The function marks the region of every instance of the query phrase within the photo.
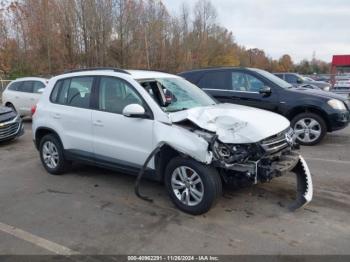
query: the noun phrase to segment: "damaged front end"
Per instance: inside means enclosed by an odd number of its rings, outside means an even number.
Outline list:
[[[267,182],[274,178],[287,174],[289,172],[295,173],[297,182],[297,194],[296,201],[289,207],[294,210],[303,206],[311,201],[313,192],[311,175],[306,163],[297,150],[299,147],[294,141],[294,134],[292,129],[288,128],[287,130],[256,143],[246,144],[231,144],[223,143],[219,140],[217,135],[213,135],[209,143],[209,149],[213,154],[213,159],[212,164],[220,170],[222,176],[226,183],[238,185],[262,183]]]

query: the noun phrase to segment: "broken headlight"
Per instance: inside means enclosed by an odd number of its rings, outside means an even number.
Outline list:
[[[259,159],[262,155],[263,153],[261,147],[255,144],[225,144],[218,141],[215,141],[212,146],[212,151],[214,155],[214,156],[217,160],[222,161],[226,164],[243,163],[249,160],[255,160]]]

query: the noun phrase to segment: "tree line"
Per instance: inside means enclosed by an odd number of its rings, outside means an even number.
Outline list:
[[[218,23],[217,18],[217,12],[210,0],[198,0],[191,10],[187,3],[182,4],[177,14],[171,14],[161,0],[20,0],[16,1],[0,0],[0,74],[10,77],[16,77],[26,75],[53,75],[72,68],[106,66],[125,68],[149,69],[166,71],[175,73],[190,69],[197,68],[220,66],[239,66],[256,67],[273,72],[288,71],[296,71],[307,74],[329,72],[329,64],[314,58],[310,61],[305,60],[298,64],[294,64],[290,56],[286,54],[279,59],[272,59],[262,50],[257,48],[248,49],[236,42],[232,32]]]

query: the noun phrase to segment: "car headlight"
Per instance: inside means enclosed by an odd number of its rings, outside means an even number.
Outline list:
[[[341,101],[336,99],[332,99],[327,102],[329,106],[330,106],[334,109],[339,110],[346,110],[345,104]]]
[[[325,91],[330,91],[330,86],[327,86],[322,89]]]

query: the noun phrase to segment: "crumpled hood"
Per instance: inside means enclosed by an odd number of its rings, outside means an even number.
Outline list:
[[[211,106],[194,108],[169,114],[169,117],[172,123],[176,123],[188,120],[192,122],[201,128],[216,133],[220,141],[224,143],[235,143],[239,144],[244,143],[254,143],[276,134],[286,129],[290,126],[290,122],[284,117],[275,113],[263,110],[245,106],[232,104],[218,104]]]

